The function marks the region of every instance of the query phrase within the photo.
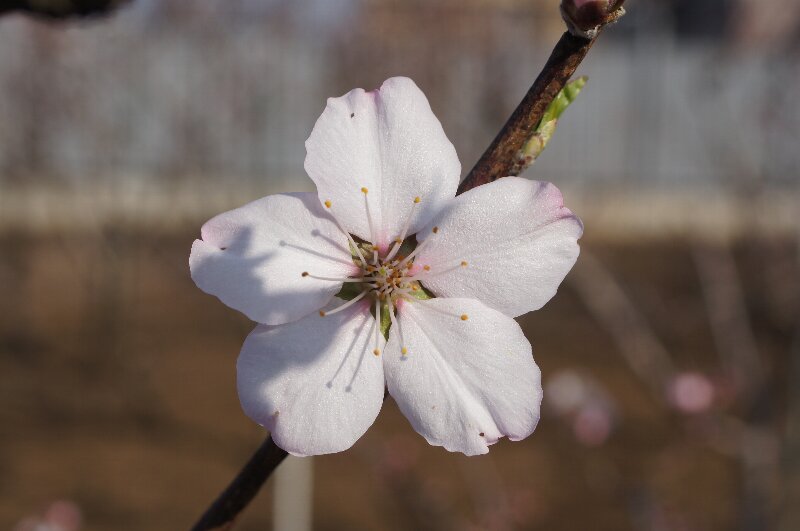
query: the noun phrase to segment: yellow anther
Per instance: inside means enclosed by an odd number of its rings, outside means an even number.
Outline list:
[[[320,317],[324,317],[326,316],[326,312],[321,310],[319,312]]]
[[[431,269],[429,265],[425,265],[424,267],[423,265],[423,269],[426,271],[430,271],[430,269]]]
[[[467,267],[468,263],[467,261],[462,261],[460,265],[463,267]]]
[[[464,321],[468,320],[468,315],[466,314],[462,314],[460,318],[461,318],[462,321]]]
[[[332,204],[330,200],[326,200],[324,203],[324,204],[327,208],[331,208]]]
[[[394,240],[397,244],[402,244],[402,240],[399,237]]]
[[[408,352],[406,347],[402,347],[401,350],[401,354],[405,356],[407,353]]]
[[[434,234],[438,233],[439,229],[438,226],[434,226],[436,227],[433,227],[432,231]]]
[[[421,198],[418,196],[414,198],[414,203],[419,203],[421,202]]]
[[[412,292],[413,291],[418,291],[419,289],[420,288],[416,285],[411,285]]]
[[[309,275],[309,273],[307,272],[302,272],[301,276],[304,277],[310,276]]]
[[[366,187],[362,187],[361,190],[362,193],[366,195],[367,193],[368,195],[368,189]]]
[[[373,354],[376,356],[379,356],[380,354],[380,349],[377,349],[377,348],[373,350]]]

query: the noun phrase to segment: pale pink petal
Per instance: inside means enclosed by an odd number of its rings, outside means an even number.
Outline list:
[[[381,358],[373,354],[375,319],[370,315],[368,302],[360,302],[345,310],[323,317],[316,313],[298,321],[280,326],[259,326],[247,337],[237,364],[239,396],[245,413],[255,421],[268,429],[276,444],[293,455],[317,455],[342,451],[352,446],[367,430],[379,413],[384,396],[384,378]],[[345,303],[336,297],[330,307]],[[380,349],[384,347],[383,337],[379,335]]]
[[[274,325],[293,321],[321,308],[341,289],[342,282],[324,281],[302,276],[302,272],[310,272],[316,275],[335,278],[356,274],[359,270],[352,262],[347,241],[312,193],[270,195],[237,209],[216,216],[206,223],[201,230],[202,239],[194,242],[190,257],[191,277],[202,290],[218,297],[227,305],[242,312],[254,321]]]
[[[409,234],[413,234],[431,219],[447,200],[454,196],[460,176],[460,164],[454,149],[420,89],[408,78],[397,77],[386,80],[379,90],[368,92],[358,88],[339,98],[331,98],[306,143],[307,153],[305,169],[316,184],[321,202],[331,201],[331,210],[346,230],[385,249],[393,239],[398,237],[412,212],[415,196],[422,200],[414,209]],[[369,191],[366,195],[374,228],[370,230],[362,187]]]
[[[583,226],[579,219],[564,207],[561,192],[551,184],[514,177],[506,177],[494,182],[480,186],[455,198],[417,237],[421,240],[430,239],[415,261],[417,270],[427,265],[431,271],[420,271],[423,284],[438,296],[475,298],[511,317],[515,317],[540,308],[555,294],[559,285],[574,264],[579,253],[578,239],[582,234]],[[434,235],[432,228],[439,227]]]
[[[471,455],[486,453],[489,445],[506,435],[512,440],[523,439],[532,433],[538,421],[542,396],[540,372],[531,355],[531,346],[514,320],[473,299],[433,299],[422,302],[401,303],[398,316],[399,325],[391,328],[384,361],[388,390],[412,425],[430,444]]]

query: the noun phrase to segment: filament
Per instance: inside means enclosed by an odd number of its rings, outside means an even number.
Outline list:
[[[321,309],[319,313],[321,317],[328,316],[344,310],[361,300],[365,296],[367,295],[368,291],[365,290],[351,300],[346,302],[332,310],[328,311],[323,311]]]
[[[420,197],[415,197],[410,211],[400,235],[395,242],[395,244],[389,254],[386,258],[387,261],[391,260],[396,255],[405,239],[408,230],[410,226],[410,223],[417,205],[420,203],[421,199]]]

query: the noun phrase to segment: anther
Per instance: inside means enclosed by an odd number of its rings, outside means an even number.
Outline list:
[[[432,231],[434,234],[438,233],[439,229],[438,226],[434,226],[432,230]]]
[[[403,356],[407,355],[407,351],[408,352],[406,347],[402,347],[401,349],[401,353]]]
[[[426,271],[430,271],[431,267],[429,265],[425,265],[424,267],[423,265],[423,269]]]
[[[365,187],[363,187],[360,189],[362,193],[366,195],[367,193],[368,195],[368,189]]]
[[[417,204],[421,202],[421,198],[418,196],[414,198],[414,203]]]
[[[380,354],[380,349],[377,349],[377,348],[373,350],[373,354],[376,356],[379,356]]]
[[[467,267],[468,266],[468,262],[466,261],[462,261],[460,265],[463,267]]]
[[[304,277],[310,276],[308,275],[310,274],[306,271],[307,272],[302,272],[301,276]]]
[[[326,312],[321,310],[319,312],[320,317],[324,317],[326,316]]]
[[[468,315],[466,314],[462,314],[460,317],[462,321],[464,321],[468,320]]]
[[[324,204],[327,208],[331,208],[332,204],[330,200],[326,200],[324,203]]]

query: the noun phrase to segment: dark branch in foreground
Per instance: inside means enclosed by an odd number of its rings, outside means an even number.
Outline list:
[[[219,496],[194,526],[191,531],[219,531],[231,529],[237,517],[256,495],[265,481],[283,460],[287,456],[287,452],[276,446],[270,437],[267,438],[231,483]]]
[[[35,17],[47,19],[64,19],[76,17],[82,17],[104,15],[109,13],[130,0],[6,0],[0,2],[0,16],[8,13],[19,12],[28,14]]]
[[[619,18],[624,12],[621,7],[624,0],[598,0],[586,3],[577,11],[570,9],[571,0],[563,0],[562,13],[570,30],[561,37],[542,71],[522,101],[517,107],[501,131],[457,190],[459,194],[478,186],[512,174],[517,155],[534,132],[547,108],[556,96],[565,86],[595,41],[603,27]],[[231,529],[237,516],[250,502],[271,473],[283,460],[287,454],[268,437],[230,485],[208,509],[191,531],[217,531]]]

